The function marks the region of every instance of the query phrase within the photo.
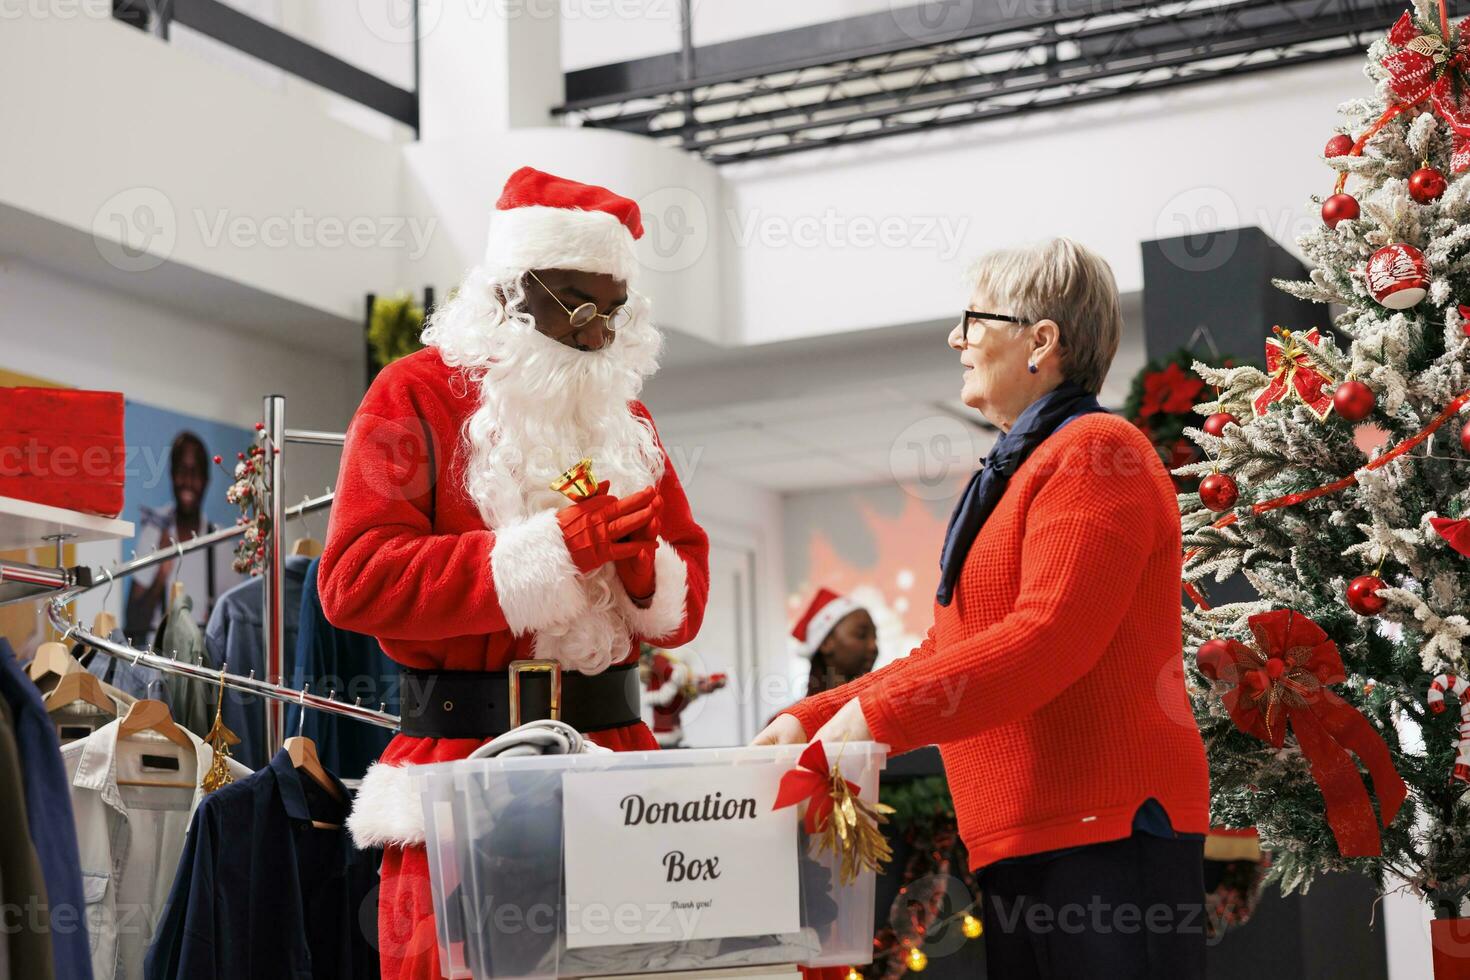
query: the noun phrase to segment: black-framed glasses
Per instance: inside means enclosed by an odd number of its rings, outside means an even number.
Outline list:
[[[984,312],[966,309],[963,315],[964,322],[967,329],[972,320],[994,320],[1017,324],[1023,324],[1029,322],[1018,317],[1004,314]]]
[[[605,314],[599,313],[595,304],[591,302],[584,302],[573,309],[566,306],[554,292],[541,281],[534,271],[528,270],[529,274],[567,315],[571,327],[575,330],[579,330],[591,323],[594,318],[603,318],[607,332],[615,337],[618,330],[625,328],[631,321],[631,312],[626,305],[618,305]]]

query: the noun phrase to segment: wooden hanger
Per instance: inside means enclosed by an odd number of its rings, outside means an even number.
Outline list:
[[[323,544],[312,537],[308,536],[297,539],[293,544],[291,552],[292,556],[301,556],[311,558],[316,558],[321,556],[323,552]]]
[[[71,655],[64,644],[57,642],[47,642],[39,646],[34,657],[27,667],[27,675],[31,680],[39,685],[43,678],[49,674],[61,678],[69,674],[85,671],[81,664]]]
[[[85,670],[65,675],[57,685],[44,699],[44,705],[49,712],[79,702],[83,702],[93,705],[112,717],[116,717],[117,709],[112,699],[107,696],[98,678]]]
[[[117,628],[117,620],[113,614],[104,609],[97,614],[93,621],[91,631],[96,637],[108,638]]]
[[[159,700],[141,699],[134,703],[125,716],[119,721],[118,738],[125,739],[145,730],[160,734],[170,741],[191,753],[196,751],[192,741],[173,721],[167,705]],[[136,780],[118,779],[119,785],[142,786],[163,788],[194,789],[194,782],[158,780]]]
[[[326,772],[320,761],[314,741],[300,733],[303,727],[306,709],[304,695],[309,688],[308,684],[303,690],[301,713],[298,723],[298,734],[284,741],[282,747],[287,753],[293,767],[303,771],[327,791],[333,799],[343,803],[342,796],[335,782]],[[340,825],[313,820],[312,826],[323,829],[339,829]]]

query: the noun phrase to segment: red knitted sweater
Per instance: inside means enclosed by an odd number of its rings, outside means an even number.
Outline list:
[[[905,658],[854,682],[805,700],[790,709],[810,736],[848,700],[858,696],[873,737],[899,752],[936,742],[941,748],[962,836],[976,869],[1004,858],[1127,837],[1137,808],[1150,796],[1161,801],[1176,832],[1207,833],[1209,790],[1204,750],[1184,687],[1181,633],[1181,532],[1174,489],[1153,447],[1135,427],[1114,415],[1092,414],[1073,420],[1045,441],[1020,467],[969,552],[950,606],[935,606],[934,623],[922,645]]]

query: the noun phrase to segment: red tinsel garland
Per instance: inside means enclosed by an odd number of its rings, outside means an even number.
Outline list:
[[[1231,513],[1211,524],[1212,528],[1224,528],[1237,522],[1241,516],[1253,516],[1334,493],[1354,485],[1359,481],[1354,473],[1325,485],[1309,490],[1290,494],[1253,504],[1247,514]],[[1391,450],[1368,463],[1363,469],[1368,470],[1379,469],[1423,442],[1446,422],[1470,403],[1470,389],[1454,399],[1426,426],[1414,435],[1402,441]],[[1185,581],[1182,587],[1199,609],[1208,611],[1212,607],[1193,583]],[[1184,560],[1186,564],[1202,549],[1196,548],[1186,553]]]

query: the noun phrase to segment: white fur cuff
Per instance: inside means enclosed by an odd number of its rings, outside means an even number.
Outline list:
[[[566,623],[584,613],[587,605],[578,572],[567,550],[555,511],[545,510],[524,521],[497,529],[491,556],[491,571],[502,611],[512,632],[523,634]]]
[[[659,537],[655,557],[655,588],[650,607],[641,610],[619,589],[619,601],[623,617],[635,636],[652,642],[670,635],[682,627],[686,620],[685,612],[688,587],[688,569],[683,559],[669,542]]]
[[[358,848],[422,845],[427,837],[421,799],[411,768],[376,763],[369,767],[362,780],[354,799],[347,826]]]

